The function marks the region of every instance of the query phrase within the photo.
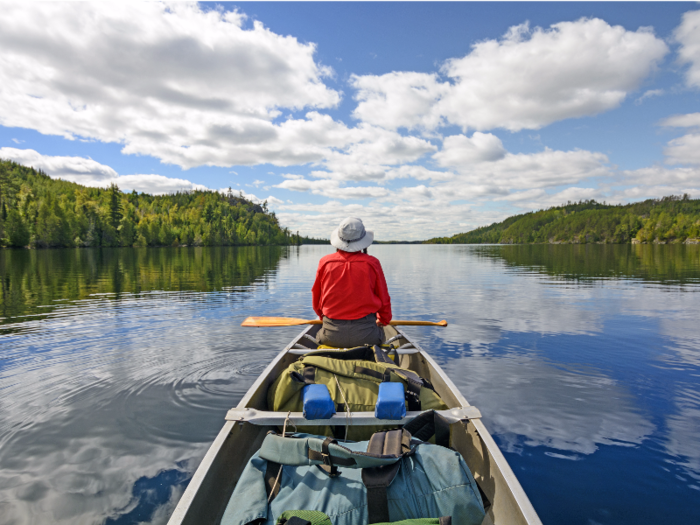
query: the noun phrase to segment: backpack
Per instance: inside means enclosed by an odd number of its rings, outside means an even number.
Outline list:
[[[380,383],[388,381],[404,383],[407,409],[408,411],[441,410],[448,408],[428,381],[420,377],[414,372],[397,366],[379,346],[362,346],[346,350],[320,350],[307,353],[284,370],[268,390],[268,409],[272,411],[301,412],[303,408],[302,391],[307,384],[325,384],[337,409],[337,413],[374,411],[377,402]],[[364,427],[356,426],[337,428],[326,426],[304,425],[304,430],[311,434],[332,436],[354,440],[366,440],[376,431],[388,427],[384,426]]]
[[[448,523],[440,516],[450,516],[454,523],[462,525],[481,525],[485,515],[483,504],[477,485],[463,458],[456,452],[446,447],[449,437],[449,425],[438,413],[428,411],[415,418],[402,429],[376,432],[368,442],[339,442],[329,437],[297,433],[285,436],[271,432],[265,438],[260,449],[248,462],[236,486],[222,518],[221,525],[273,525],[291,509],[305,509],[303,519],[315,524],[327,524],[307,512],[314,511],[323,512],[333,525],[362,525],[431,518],[439,523]],[[435,445],[425,441],[435,433],[439,444]]]

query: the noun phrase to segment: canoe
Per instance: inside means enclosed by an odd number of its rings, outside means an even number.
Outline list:
[[[225,423],[196,471],[169,520],[168,525],[218,525],[237,482],[250,457],[259,449],[268,431],[282,426],[287,413],[267,411],[266,400],[268,388],[283,370],[305,353],[316,348],[315,336],[320,327],[312,324],[306,328],[281,351],[258,378],[238,404],[227,413]],[[388,340],[396,347],[398,365],[410,369],[430,381],[449,409],[439,412],[452,423],[452,447],[462,455],[474,476],[482,494],[486,511],[485,525],[539,525],[541,521],[503,455],[481,420],[481,414],[476,407],[471,406],[433,359],[400,329],[391,325],[384,328]],[[403,421],[385,421],[374,419],[374,412],[353,412],[349,422],[353,425],[404,424],[420,413],[408,411]],[[344,412],[328,420],[313,420],[314,425],[346,425],[346,416]],[[300,412],[290,414],[289,420],[299,428],[308,423]]]

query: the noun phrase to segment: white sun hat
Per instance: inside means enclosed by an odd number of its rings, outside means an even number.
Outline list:
[[[364,249],[371,245],[374,239],[374,232],[365,229],[361,219],[349,217],[341,222],[338,228],[331,233],[331,244],[338,249],[348,252],[356,252]]]

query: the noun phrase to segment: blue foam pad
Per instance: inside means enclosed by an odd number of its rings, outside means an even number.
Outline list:
[[[406,409],[404,387],[403,383],[399,382],[384,382],[379,384],[379,390],[378,399],[375,408],[375,417],[379,419],[384,419],[395,420],[402,419],[406,414]]]
[[[335,405],[326,386],[322,384],[311,384],[305,386],[302,391],[303,407],[303,414],[305,418],[310,420],[317,419],[327,419],[336,413]]]

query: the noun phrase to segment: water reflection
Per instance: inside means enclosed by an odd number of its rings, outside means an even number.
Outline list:
[[[489,430],[499,435],[501,447],[509,452],[521,454],[525,448],[543,446],[553,450],[545,453],[550,456],[565,459],[581,459],[581,455],[594,454],[600,445],[630,446],[639,444],[654,431],[655,427],[635,405],[634,397],[623,384],[593,369],[580,366],[563,366],[520,354],[494,359],[476,356],[449,361],[455,382],[467,399],[473,400],[486,416]]]
[[[221,427],[225,411],[236,403],[277,351],[299,331],[295,328],[264,330],[241,329],[240,321],[249,314],[311,317],[310,290],[318,259],[332,249],[327,246],[306,246],[299,249],[216,248],[91,251],[0,252],[3,275],[4,324],[0,332],[0,523],[164,523],[203,454]],[[545,523],[636,523],[652,520],[699,522],[700,507],[691,505],[700,489],[700,333],[696,324],[700,316],[700,264],[693,246],[375,246],[369,250],[383,262],[397,318],[451,321],[447,329],[407,327],[436,358],[472,404],[477,406]]]
[[[238,401],[289,334],[242,331],[240,321],[259,307],[259,295],[273,293],[269,284],[287,253],[279,249],[227,249],[158,250],[3,252],[5,290],[3,307],[9,314],[0,335],[0,524],[59,523],[92,524],[113,518],[118,523],[135,523],[146,518],[164,521],[168,514],[166,502],[174,503],[220,427],[225,412]],[[46,304],[51,308],[40,315],[26,315]],[[156,491],[148,489],[153,483],[162,488]]]
[[[53,311],[58,301],[73,301],[101,294],[111,294],[117,299],[123,294],[137,294],[149,291],[189,290],[198,291],[217,291],[228,287],[245,286],[276,267],[282,257],[287,257],[289,248],[272,246],[259,248],[253,247],[95,249],[29,250],[0,250],[0,319],[0,324],[14,323],[16,317],[41,316]]]
[[[527,268],[540,273],[568,278],[595,279],[605,279],[621,277],[633,278],[664,283],[673,283],[700,282],[700,245],[607,245],[586,244],[582,245],[523,245],[501,246],[478,246],[474,251],[476,255],[504,260],[510,266]]]

